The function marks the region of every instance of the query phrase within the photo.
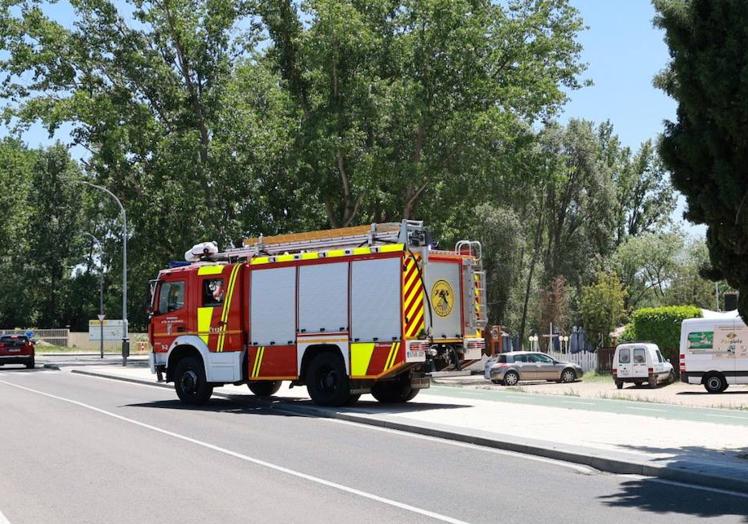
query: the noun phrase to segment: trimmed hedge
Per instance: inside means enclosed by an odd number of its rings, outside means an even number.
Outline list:
[[[635,339],[641,341],[650,341],[656,343],[666,358],[671,359],[677,366],[679,351],[681,324],[684,319],[694,318],[702,316],[700,308],[693,306],[667,306],[665,307],[643,308],[635,311],[633,315],[632,330]]]

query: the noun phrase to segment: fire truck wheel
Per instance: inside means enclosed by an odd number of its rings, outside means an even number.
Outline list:
[[[273,395],[278,392],[282,384],[282,381],[258,381],[256,382],[249,382],[248,385],[249,388],[255,396],[262,397],[269,397]]]
[[[351,394],[346,404],[347,405],[355,405],[358,401],[361,395],[359,394]]]
[[[413,399],[418,393],[420,389],[413,389],[410,384],[409,380],[406,375],[406,378],[393,381],[386,381],[374,383],[371,393],[380,403],[403,403]]]
[[[187,404],[197,405],[206,403],[212,395],[213,387],[207,383],[204,370],[201,362],[192,357],[187,357],[179,361],[176,368],[175,375],[175,387],[177,394],[181,401]]]
[[[351,397],[349,380],[342,357],[332,352],[322,352],[313,357],[306,373],[306,385],[310,396],[316,404],[326,406],[341,406],[346,404]]]

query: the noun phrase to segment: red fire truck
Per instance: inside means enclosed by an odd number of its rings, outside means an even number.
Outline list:
[[[380,402],[406,402],[429,385],[428,371],[453,369],[480,358],[484,345],[482,331],[486,325],[485,280],[480,263],[480,243],[462,240],[454,252],[431,249],[427,232],[421,221],[407,221],[244,240],[244,246],[219,253],[213,244],[199,244],[185,255],[192,263],[162,270],[153,284],[149,336],[153,350],[150,356],[151,371],[174,383],[178,397],[187,404],[206,403],[216,386],[246,384],[258,396],[272,396],[284,381],[306,386],[311,399],[319,405],[343,405],[355,402],[362,393],[370,393]]]

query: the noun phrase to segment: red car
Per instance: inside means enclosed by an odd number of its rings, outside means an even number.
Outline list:
[[[35,364],[35,353],[34,342],[24,335],[0,335],[0,366],[7,364],[23,364],[28,368],[34,368]]]

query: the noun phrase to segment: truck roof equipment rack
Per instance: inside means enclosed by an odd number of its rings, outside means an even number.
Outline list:
[[[242,247],[229,249],[218,255],[229,259],[240,258],[249,258],[263,255],[290,254],[302,252],[333,248],[358,247],[366,245],[371,246],[379,244],[401,243],[409,247],[420,247],[428,245],[428,238],[422,221],[404,220],[400,223],[384,223],[315,231],[244,239]]]

